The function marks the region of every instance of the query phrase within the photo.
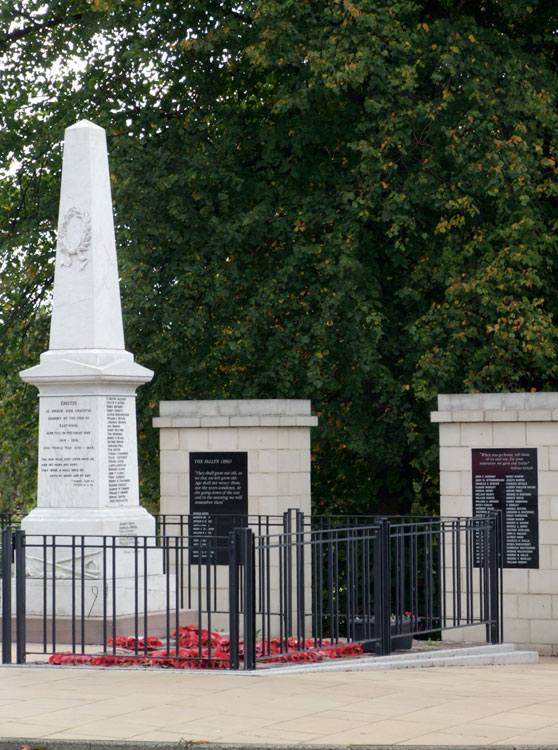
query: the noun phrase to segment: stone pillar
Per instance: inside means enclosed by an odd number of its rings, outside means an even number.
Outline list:
[[[176,516],[192,514],[190,547],[206,536],[226,538],[235,521],[230,516],[218,518],[219,514],[246,516],[255,533],[282,534],[282,514],[289,509],[299,509],[308,517],[311,512],[310,430],[319,421],[311,413],[310,400],[259,400],[161,401],[160,416],[154,419],[154,426],[160,429],[161,513],[167,516],[165,529],[170,536],[181,533]],[[269,587],[267,601],[271,612],[281,612],[279,550],[277,546],[278,536],[273,536],[267,565]],[[216,593],[219,610],[228,612],[228,552],[216,553]],[[307,612],[311,602],[311,560],[307,544],[304,561],[304,592]],[[276,637],[282,633],[280,620],[276,613],[266,625],[266,636]],[[188,569],[189,555],[184,556],[184,580],[192,580],[196,591],[197,573],[195,564]],[[213,614],[213,627],[229,628],[228,616]],[[275,516],[269,527],[258,528],[256,516]],[[292,615],[296,623],[297,602],[292,600]],[[306,623],[308,635],[312,631],[309,617]],[[213,513],[218,517],[213,519],[208,516]],[[297,558],[293,552],[293,566]]]
[[[291,508],[297,508],[309,515],[311,510],[310,428],[317,425],[317,417],[312,416],[310,400],[277,400],[252,400],[161,401],[160,416],[153,420],[154,427],[160,428],[161,514],[190,514],[190,462],[192,453],[247,453],[247,513],[252,514],[278,515]]]
[[[439,423],[440,465],[440,516],[468,516],[494,508],[503,510],[505,554],[503,578],[504,639],[523,647],[534,647],[542,654],[558,654],[558,393],[508,393],[504,394],[459,394],[438,396],[438,410],[431,414],[432,421]],[[446,640],[472,640],[474,636],[470,629],[445,633]]]

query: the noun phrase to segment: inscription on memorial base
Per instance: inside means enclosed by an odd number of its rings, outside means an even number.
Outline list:
[[[116,505],[120,507],[131,502],[137,492],[137,484],[135,430],[135,401],[133,396],[78,396],[42,397],[40,405],[39,484],[41,494],[55,506],[66,498],[68,505],[89,507],[97,505],[100,489],[102,498],[99,507]],[[103,457],[107,467],[103,467]]]
[[[96,426],[92,417],[94,404],[92,398],[45,398],[41,400],[39,460],[39,484],[52,483],[76,490],[84,488],[95,488],[96,481],[95,462]]]

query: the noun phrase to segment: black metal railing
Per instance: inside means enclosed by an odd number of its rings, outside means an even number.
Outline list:
[[[0,512],[0,531],[9,528],[15,528],[19,526],[21,522],[22,517],[21,513],[17,512]]]
[[[322,519],[315,530],[299,512],[287,533],[257,537],[249,530],[244,530],[245,539],[238,547],[247,557],[240,563],[237,575],[241,581],[247,570],[254,570],[255,591],[239,609],[248,632],[258,631],[261,639],[252,662],[245,654],[244,668],[253,668],[256,664],[319,649],[337,648],[341,643],[362,642],[366,650],[388,655],[393,648],[416,637],[438,636],[443,631],[480,625],[484,627],[486,640],[494,643],[501,641],[501,535],[498,518],[423,519],[419,520],[378,518],[366,525],[335,526],[327,528]],[[486,555],[474,557],[479,546],[488,551]]]
[[[117,657],[124,642],[131,659],[166,658],[190,663],[249,669],[268,662],[291,660],[319,652],[324,654],[353,643],[381,655],[409,645],[411,637],[435,637],[449,629],[483,626],[486,641],[501,641],[501,526],[498,516],[456,519],[367,517],[330,517],[311,518],[298,511],[289,511],[281,516],[243,516],[240,528],[232,518],[216,521],[212,528],[223,533],[201,534],[194,518],[183,516],[161,517],[157,537],[32,536],[8,526],[2,533],[2,662],[11,661],[13,641],[18,664],[34,654],[53,654],[63,649],[75,654]],[[198,642],[187,641],[184,625],[196,628]],[[228,631],[228,637],[211,635],[216,630]]]

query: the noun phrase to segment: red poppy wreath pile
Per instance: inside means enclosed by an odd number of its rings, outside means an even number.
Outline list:
[[[78,654],[70,652],[55,653],[49,658],[49,662],[56,665],[135,666],[189,669],[228,669],[230,665],[230,639],[218,633],[200,629],[193,625],[186,625],[170,634],[175,644],[178,637],[178,649],[164,650],[158,637],[150,636],[139,638],[120,636],[107,642],[107,649],[131,652],[127,654]],[[260,663],[318,662],[323,660],[357,655],[363,652],[361,645],[352,643],[339,644],[324,640],[318,642],[312,639],[300,640],[296,638],[283,639],[275,638],[267,641],[256,643],[256,657]],[[239,659],[243,659],[244,651],[243,642],[239,643]]]

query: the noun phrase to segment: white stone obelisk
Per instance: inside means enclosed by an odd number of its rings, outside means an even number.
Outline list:
[[[109,172],[105,131],[91,122],[84,120],[66,129],[65,135],[54,288],[49,350],[41,355],[40,364],[21,372],[22,379],[38,388],[40,400],[39,434],[38,505],[23,521],[22,527],[28,534],[131,535],[154,535],[155,519],[139,504],[135,393],[137,387],[151,380],[153,372],[135,363],[132,354],[125,350],[113,221]]]

